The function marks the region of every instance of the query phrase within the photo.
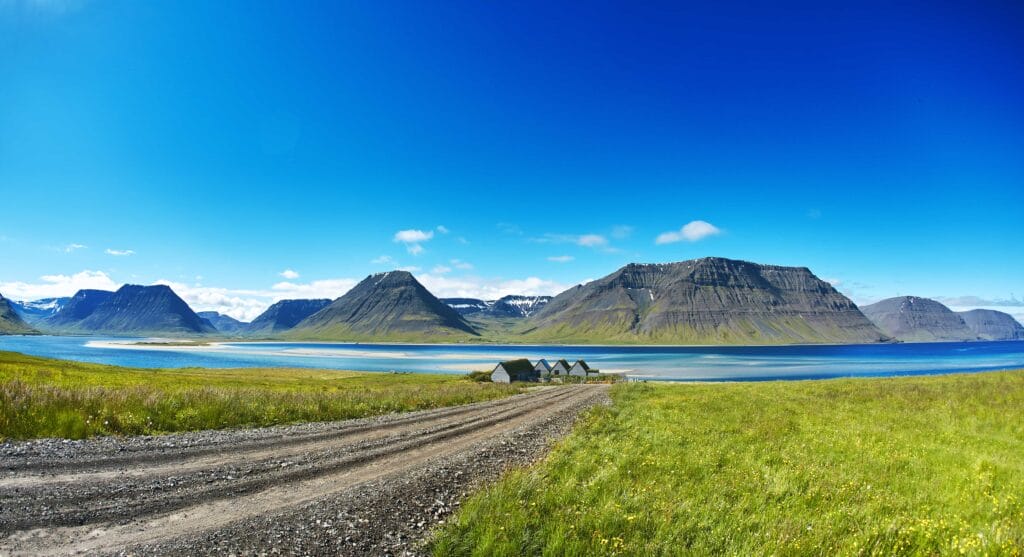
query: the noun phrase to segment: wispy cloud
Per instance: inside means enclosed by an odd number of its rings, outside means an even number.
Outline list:
[[[324,298],[335,299],[348,292],[359,281],[349,278],[336,278],[330,279],[316,280],[308,283],[280,282],[272,286],[275,300],[297,298]]]
[[[29,301],[44,298],[73,296],[78,290],[85,289],[115,290],[121,286],[114,281],[103,271],[85,270],[71,275],[58,274],[54,275],[45,275],[39,278],[39,282],[30,283],[17,281],[0,283],[0,292],[6,297],[17,300]]]
[[[970,295],[964,296],[954,296],[950,297],[944,296],[939,296],[935,297],[936,300],[948,306],[974,306],[979,307],[983,306],[1004,307],[1024,307],[1024,300],[1017,299],[1014,295],[1007,298],[988,298]]]
[[[408,252],[413,255],[420,255],[424,250],[421,244],[430,240],[434,237],[434,231],[424,231],[416,229],[400,230],[393,237],[394,242],[404,244]]]
[[[377,265],[381,265],[392,264],[396,261],[390,256],[386,255],[382,255],[370,261],[371,264]]]
[[[441,234],[447,234],[449,233],[449,229],[443,225],[438,225],[436,228],[437,232]]]
[[[289,268],[279,273],[279,276],[289,280],[293,280],[300,277],[299,273]]]
[[[667,232],[661,234],[656,238],[655,243],[660,245],[683,241],[694,242],[701,240],[707,237],[717,235],[721,233],[720,229],[708,222],[701,220],[694,220],[683,226],[680,230]]]
[[[64,249],[64,253],[70,253],[82,249],[86,249],[87,247],[86,245],[75,243],[67,245]]]
[[[452,272],[452,268],[444,265],[436,265],[431,271],[431,273],[441,275],[446,274]]]
[[[537,243],[566,244],[574,244],[583,247],[602,249],[609,249],[609,240],[604,235],[591,233],[578,235],[570,234],[546,233],[539,237],[530,240]]]
[[[457,259],[451,259],[450,262],[453,267],[460,270],[471,270],[475,267],[471,263]]]
[[[419,281],[437,297],[465,297],[492,300],[506,295],[517,294],[533,296],[540,295],[554,295],[565,290],[567,285],[537,277],[529,277],[522,279],[485,278],[477,277],[456,277],[434,274],[425,274],[416,276]]]
[[[114,256],[130,256],[135,254],[135,251],[129,249],[125,250],[121,250],[108,248],[105,251],[106,254]]]
[[[548,261],[559,263],[567,263],[573,261],[575,257],[568,255],[562,255],[560,256],[553,256],[547,257]]]

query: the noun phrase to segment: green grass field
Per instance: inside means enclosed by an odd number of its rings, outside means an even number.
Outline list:
[[[471,498],[436,536],[432,550],[437,555],[1022,555],[1024,544],[1024,371],[926,377],[734,384],[620,385],[613,387],[614,407],[593,410],[545,461],[532,468],[512,472],[500,482]]]
[[[519,392],[523,387],[474,382],[452,375],[367,373],[302,369],[137,369],[40,358],[0,351],[0,440],[48,437],[80,438],[116,434],[154,434],[178,431],[345,419],[462,404],[502,397]]]

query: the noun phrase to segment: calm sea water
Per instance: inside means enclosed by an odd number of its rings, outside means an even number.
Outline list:
[[[760,380],[909,375],[1024,368],[1024,342],[993,342],[810,346],[736,347],[638,347],[492,345],[484,346],[441,345],[390,345],[323,343],[230,343],[208,347],[146,348],[129,345],[140,339],[44,336],[0,336],[0,349],[35,355],[82,361],[140,367],[305,367],[373,371],[396,371],[450,373],[492,368],[497,361],[513,358],[584,359],[592,366],[605,371],[625,372],[632,377],[656,380]],[[124,343],[114,348],[111,343]]]

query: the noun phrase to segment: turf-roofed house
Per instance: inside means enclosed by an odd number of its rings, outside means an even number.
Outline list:
[[[492,382],[499,383],[522,382],[536,382],[540,381],[540,373],[529,360],[524,358],[500,362],[492,372],[491,377]]]

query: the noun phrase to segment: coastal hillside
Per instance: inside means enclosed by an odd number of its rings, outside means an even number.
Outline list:
[[[270,334],[288,330],[292,328],[305,319],[324,308],[332,302],[328,299],[294,299],[292,300],[282,300],[275,303],[245,327],[244,332],[251,335]]]
[[[720,258],[705,258],[668,264],[630,264],[603,278],[570,289],[557,296],[529,321],[523,332],[527,340],[542,342],[696,344],[862,343],[883,341],[887,337],[868,320],[851,301],[805,268],[774,266]]]
[[[25,334],[37,332],[33,328],[28,325],[17,313],[12,302],[5,298],[0,293],[0,335],[15,334]]]
[[[228,315],[222,314],[216,311],[203,311],[196,314],[206,320],[219,332],[227,334],[236,334],[245,330],[248,324],[240,321]]]
[[[1024,340],[1024,327],[1010,315],[999,311],[983,309],[978,309],[958,313],[975,336],[984,340]]]
[[[41,322],[39,326],[48,331],[53,330],[58,331],[72,327],[93,313],[97,308],[111,297],[114,293],[109,291],[88,289],[78,290],[78,292],[62,305],[61,309]]]
[[[909,342],[933,342],[974,340],[979,337],[967,325],[962,317],[939,302],[930,299],[913,296],[902,296],[883,300],[861,308],[864,314],[884,332],[898,340]]]
[[[393,271],[369,276],[347,293],[285,333],[285,338],[325,340],[388,341],[455,341],[478,337],[475,329],[455,311],[424,288],[409,272]]]
[[[152,334],[185,335],[215,333],[216,329],[207,321],[200,317],[166,285],[143,286],[137,285],[125,285],[114,293],[96,294],[103,291],[80,291],[68,305],[47,323],[64,332],[114,334]],[[103,300],[97,304],[93,304],[98,300]]]

